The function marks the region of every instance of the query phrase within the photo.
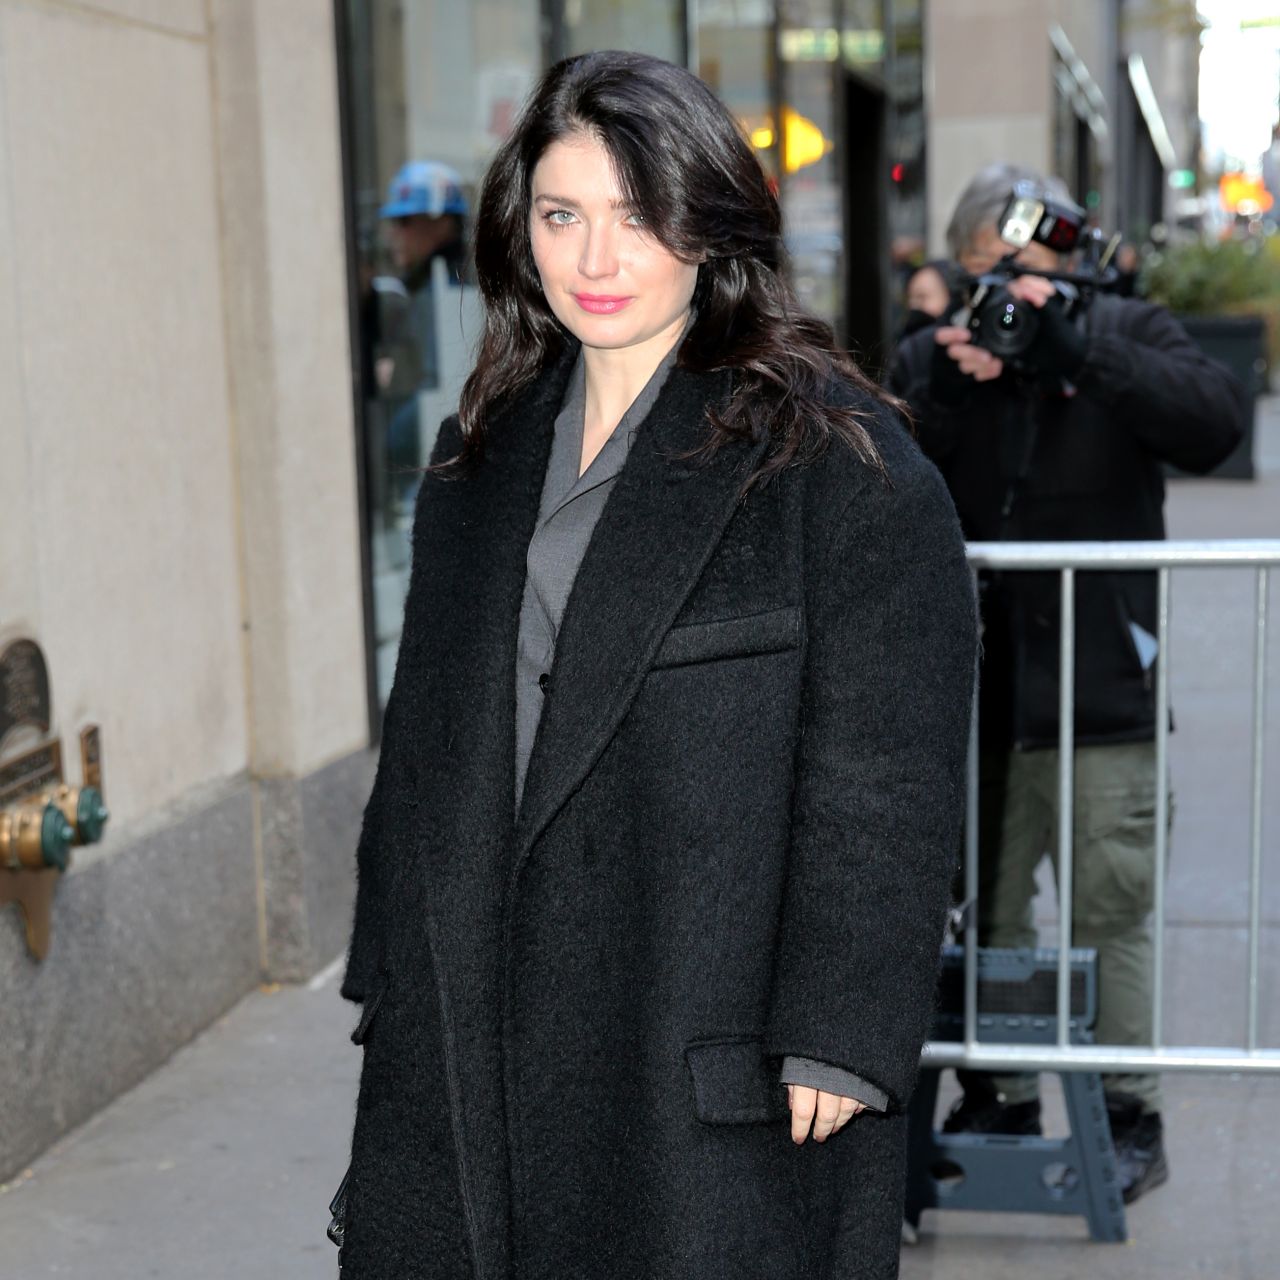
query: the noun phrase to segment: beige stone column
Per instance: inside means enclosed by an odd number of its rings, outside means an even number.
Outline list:
[[[1021,163],[1043,171],[1050,168],[1052,82],[1048,0],[951,0],[926,5],[926,60],[928,228],[931,254],[945,252],[944,232],[954,203],[967,181],[981,166],[998,161]]]
[[[309,931],[314,892],[308,844],[319,817],[308,818],[304,780],[365,746],[368,736],[340,154],[333,17],[331,0],[208,0],[231,413],[239,504],[239,548],[245,621],[249,769],[255,785],[255,849],[260,875],[264,971],[275,978],[299,977],[324,958]]]

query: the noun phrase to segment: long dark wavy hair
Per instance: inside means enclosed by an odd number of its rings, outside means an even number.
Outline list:
[[[485,305],[485,321],[475,368],[465,384],[460,403],[464,448],[447,466],[477,462],[484,454],[487,414],[522,389],[562,352],[569,337],[542,294],[530,242],[531,177],[537,163],[551,143],[584,132],[599,140],[611,158],[623,197],[658,242],[683,262],[699,264],[693,302],[696,314],[677,355],[678,366],[702,371],[734,369],[734,391],[723,411],[710,410],[708,440],[695,454],[707,455],[730,440],[774,441],[743,492],[789,466],[809,461],[839,436],[875,469],[884,470],[861,413],[833,394],[833,383],[852,384],[866,398],[896,405],[837,345],[830,327],[804,312],[784,275],[785,259],[779,204],[751,147],[734,118],[706,84],[688,71],[654,57],[609,50],[564,59],[546,72],[484,178],[475,225],[475,272]]]

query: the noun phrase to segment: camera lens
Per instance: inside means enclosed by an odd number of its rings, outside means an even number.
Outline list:
[[[1001,287],[992,291],[982,303],[972,321],[976,343],[1002,359],[1018,356],[1027,350],[1035,339],[1039,326],[1039,317],[1034,305],[1015,298]]]

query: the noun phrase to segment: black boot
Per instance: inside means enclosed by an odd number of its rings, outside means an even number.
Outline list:
[[[953,1106],[943,1123],[942,1133],[993,1133],[1038,1136],[1042,1135],[1040,1102],[1036,1098],[1026,1102],[1009,1104],[988,1084],[975,1085],[966,1079],[964,1094]]]
[[[1159,1112],[1144,1112],[1140,1099],[1124,1093],[1114,1093],[1107,1096],[1107,1106],[1123,1199],[1126,1204],[1167,1181],[1169,1174],[1163,1139],[1162,1117]]]

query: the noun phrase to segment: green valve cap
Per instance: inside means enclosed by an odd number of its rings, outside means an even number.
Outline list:
[[[85,844],[95,843],[101,840],[105,825],[110,815],[100,791],[96,787],[87,786],[82,789],[79,796],[76,814],[76,824],[81,842]]]
[[[69,859],[69,849],[75,834],[74,830],[61,811],[51,802],[44,808],[41,830],[41,847],[45,865],[65,872]]]

